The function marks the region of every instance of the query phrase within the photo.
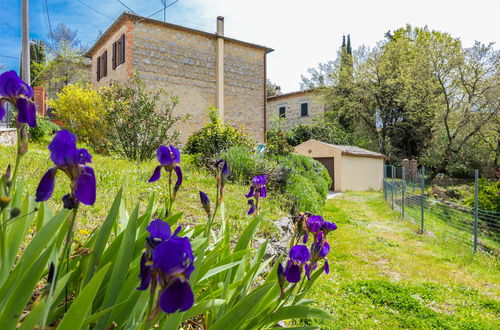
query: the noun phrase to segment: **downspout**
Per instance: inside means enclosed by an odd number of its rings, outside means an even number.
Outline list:
[[[224,37],[224,17],[218,15],[217,20],[217,43],[216,66],[216,106],[218,109],[220,123],[224,125]]]
[[[264,56],[264,80],[263,84],[264,94],[264,108],[263,106],[264,113],[263,111],[264,117],[264,143],[267,143],[267,54],[265,51]]]

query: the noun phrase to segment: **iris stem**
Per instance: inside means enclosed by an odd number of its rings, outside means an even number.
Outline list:
[[[208,218],[208,224],[206,228],[205,235],[208,237],[210,233],[211,226],[213,222],[215,219],[216,214],[220,205],[219,200],[219,187],[216,187],[216,197],[215,201],[216,201],[213,213],[212,213],[211,217]]]
[[[69,226],[65,241],[63,252],[63,256],[65,256],[66,262],[66,274],[69,273],[69,260],[74,231],[76,222],[77,214],[79,206],[79,202],[76,207],[72,210],[72,213],[70,219]],[[68,284],[67,282],[65,289],[65,311],[67,311],[68,295]],[[62,273],[61,271],[61,275],[63,275]]]
[[[168,192],[169,194],[167,212],[167,217],[171,215],[171,212],[173,203],[173,199],[172,182],[172,170],[169,171],[168,188]]]
[[[21,143],[21,135],[22,125],[25,125],[16,121],[17,142],[17,151],[15,165],[12,178],[12,182],[13,184],[16,182],[19,170],[21,158],[22,158],[24,154],[22,154],[18,151],[20,151]]]

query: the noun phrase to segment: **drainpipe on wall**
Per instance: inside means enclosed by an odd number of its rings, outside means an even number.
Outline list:
[[[217,44],[216,67],[216,89],[217,93],[216,104],[219,112],[219,116],[221,124],[224,124],[224,37],[224,17],[218,15],[217,20]]]

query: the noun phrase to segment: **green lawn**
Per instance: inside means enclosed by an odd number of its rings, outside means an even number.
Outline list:
[[[335,321],[328,324],[321,324],[321,328],[329,329],[350,328],[500,328],[500,303],[499,296],[500,272],[498,260],[491,256],[480,254],[473,256],[468,249],[464,251],[449,248],[432,235],[417,235],[418,228],[407,220],[401,222],[399,212],[393,212],[384,201],[382,193],[374,192],[347,193],[327,202],[324,214],[326,218],[338,223],[338,230],[329,238],[332,248],[329,256],[331,273],[318,281],[310,297],[333,314]]]

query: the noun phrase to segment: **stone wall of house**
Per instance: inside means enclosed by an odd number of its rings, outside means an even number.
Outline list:
[[[190,119],[176,127],[181,133],[181,141],[185,142],[190,135],[201,128],[208,120],[208,108],[216,105],[216,38],[180,29],[176,29],[147,22],[136,22],[133,31],[134,48],[132,50],[132,67],[147,81],[155,88],[161,87],[171,94],[179,96],[180,102],[176,109],[177,114],[190,114]],[[238,44],[225,40],[225,119],[227,123],[237,127],[244,125],[246,131],[260,142],[264,140],[264,50]]]
[[[285,94],[275,97],[271,97],[267,99],[267,112],[269,128],[273,128],[275,126],[276,120],[279,116],[279,107],[286,106],[285,114],[285,118],[283,123],[283,127],[286,131],[296,126],[302,124],[308,124],[312,122],[313,118],[321,116],[324,112],[324,104],[321,96],[314,92],[310,91],[308,92],[302,92]],[[301,116],[301,103],[306,102],[308,103],[308,116]]]
[[[266,118],[265,113],[265,52],[251,47],[226,41],[225,44],[224,67],[224,83],[225,121],[238,128],[243,128],[244,131],[255,138],[258,142],[263,142],[265,138],[265,122]]]
[[[93,51],[91,59],[91,70],[90,74],[92,87],[98,89],[105,86],[109,86],[113,81],[120,81],[128,79],[132,70],[132,54],[131,50],[134,42],[132,36],[133,23],[129,20],[124,24],[117,28],[112,33],[102,44]],[[125,62],[121,64],[114,69],[112,67],[112,49],[113,43],[117,41],[123,33],[125,36],[125,42],[126,48]],[[97,58],[102,55],[107,50],[107,76],[104,77],[97,81]]]
[[[0,146],[11,146],[16,145],[17,141],[17,134],[16,129],[12,128],[0,128]]]

